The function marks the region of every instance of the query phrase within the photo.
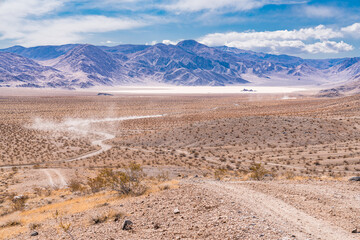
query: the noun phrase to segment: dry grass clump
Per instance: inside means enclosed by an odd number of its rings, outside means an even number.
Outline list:
[[[119,211],[115,211],[111,209],[112,210],[106,211],[103,213],[94,217],[91,217],[91,219],[90,223],[93,224],[99,224],[108,221],[112,221],[117,222],[124,218],[127,215],[123,212]]]
[[[18,220],[10,220],[4,224],[0,225],[0,228],[5,228],[17,226],[21,226],[22,225],[20,221]]]

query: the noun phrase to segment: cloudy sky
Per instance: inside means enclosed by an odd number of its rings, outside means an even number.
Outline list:
[[[0,48],[16,45],[22,45],[27,47],[41,45],[57,45],[71,43],[88,43],[96,45],[115,45],[128,43],[137,44],[153,44],[158,43],[173,44],[184,39],[193,39],[210,46],[216,46],[225,45],[238,48],[277,54],[286,54],[299,56],[307,58],[346,57],[360,56],[360,0],[354,0],[202,0],[50,0],[0,0]]]

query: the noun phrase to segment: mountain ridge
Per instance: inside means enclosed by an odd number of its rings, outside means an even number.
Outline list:
[[[286,55],[276,55],[243,50],[224,46],[216,47],[210,47],[192,40],[185,40],[173,45],[158,44],[152,45],[134,45],[128,44],[111,47],[86,44],[71,44],[56,46],[42,46],[27,48],[16,46],[0,50],[0,86],[48,87],[83,88],[97,86],[138,85],[164,84],[194,86],[200,85],[219,86],[243,84],[251,83],[257,85],[282,86],[329,85],[354,80],[360,73],[360,58],[317,59],[307,59]]]

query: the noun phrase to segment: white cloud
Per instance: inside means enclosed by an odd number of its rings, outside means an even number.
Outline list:
[[[314,28],[305,28],[298,30],[283,30],[273,31],[257,32],[253,31],[249,32],[239,32],[219,33],[209,34],[199,39],[198,40],[202,43],[211,46],[221,46],[223,45],[248,50],[258,51],[277,54],[284,53],[289,54],[312,53],[312,54],[319,53],[335,53],[354,50],[352,46],[342,41],[341,42],[329,41],[330,39],[343,37],[343,33],[327,27],[320,25]]]
[[[101,41],[100,44],[105,45],[114,45],[121,44],[121,42],[117,42],[110,40],[106,40],[108,41]]]
[[[332,41],[324,41],[320,42],[317,42],[313,44],[308,44],[304,46],[304,52],[313,53],[337,53],[342,52],[351,51],[355,48],[353,46],[346,43],[342,41],[338,42]]]
[[[73,16],[61,18],[54,18],[53,14],[69,0],[6,0],[0,2],[0,40],[12,40],[18,44],[29,46],[53,44],[77,43],[83,40],[87,33],[98,33],[136,28],[148,25],[150,21],[137,20],[122,18],[91,15],[85,16]]]
[[[234,10],[247,10],[263,6],[263,5],[262,1],[246,0],[220,0],[222,1],[216,0],[182,0],[166,6],[164,7],[168,10],[182,12],[194,12],[204,10],[217,10],[223,8],[231,8]]]
[[[298,12],[300,13],[300,11],[310,18],[332,18],[337,17],[342,14],[340,10],[334,7],[322,6],[305,6],[304,8],[300,8]]]
[[[89,33],[99,33],[120,30],[124,30],[131,29],[147,25],[145,22],[128,19],[114,18],[102,16],[80,16],[78,17],[72,17],[60,19],[45,20],[41,21],[28,22],[25,27],[20,30],[23,35],[16,41],[20,44],[27,46],[54,44],[77,43],[83,40],[85,35]]]
[[[355,23],[351,25],[343,28],[341,30],[345,33],[357,38],[360,38],[360,23]]]
[[[266,40],[254,39],[250,39],[246,41],[235,41],[225,44],[226,46],[233,47],[246,50],[250,50],[258,52],[263,52],[276,54],[283,53],[290,53],[296,54],[301,53],[301,49],[304,48],[304,43],[301,41],[286,41]]]
[[[13,19],[21,17],[32,16],[40,16],[44,14],[55,10],[63,5],[65,1],[63,0],[15,0],[17,1],[11,0],[4,0],[0,2],[0,16],[2,20],[9,19]]]
[[[300,0],[291,0],[293,1],[287,0],[176,0],[170,4],[162,6],[167,10],[168,10],[180,13],[183,12],[196,12],[205,10],[210,11],[227,11],[231,12],[236,11],[244,11],[252,9],[261,7],[268,4],[285,4],[302,3],[308,1]]]
[[[103,1],[95,0],[83,0],[82,2],[83,4],[78,8],[85,9],[102,9],[108,11],[109,9],[114,10],[128,10],[132,11],[143,10],[146,8],[151,8],[155,6],[149,1],[147,0],[101,0]]]
[[[214,46],[223,45],[230,42],[237,41],[246,41],[250,39],[269,40],[303,40],[314,39],[325,40],[344,36],[341,32],[326,27],[322,25],[320,25],[314,28],[303,28],[299,30],[285,30],[271,31],[257,32],[253,31],[243,32],[239,32],[219,33],[209,34],[199,40],[203,43],[210,46]]]
[[[323,41],[310,44],[307,44],[300,40],[290,41],[264,40],[252,39],[254,40],[242,41],[238,41],[232,42],[226,45],[230,47],[235,47],[241,49],[270,53],[275,54],[295,54],[308,53],[312,54],[321,53],[336,53],[354,50],[352,46],[342,41],[341,42],[327,41]]]
[[[158,42],[155,40],[153,41],[149,43],[150,42],[145,43],[145,45],[156,45]]]
[[[163,39],[162,43],[168,45],[175,45],[179,42],[178,41],[164,40]]]
[[[12,39],[17,38],[22,36],[24,34],[18,29],[24,28],[25,20],[29,18],[36,18],[54,11],[63,5],[64,1],[58,0],[20,0],[16,1],[10,0],[5,0],[0,2],[0,39]]]

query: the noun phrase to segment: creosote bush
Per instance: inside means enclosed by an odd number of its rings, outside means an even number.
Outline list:
[[[288,180],[290,180],[295,178],[295,174],[294,171],[287,171],[284,173],[284,177]]]
[[[19,196],[14,196],[11,201],[12,201],[13,209],[15,211],[20,211],[24,210],[25,206],[25,203],[28,198],[29,197],[21,195]]]
[[[222,168],[218,168],[220,169],[216,169],[214,173],[214,178],[217,180],[221,180],[224,176],[226,173],[226,169]]]
[[[258,180],[262,180],[264,177],[266,173],[267,175],[268,171],[260,164],[262,163],[254,163],[250,166],[250,170],[251,174],[250,177],[253,179]]]
[[[93,192],[97,192],[108,188],[109,189],[116,191],[121,195],[139,195],[143,194],[146,190],[146,186],[142,182],[145,177],[145,173],[140,165],[135,163],[131,163],[128,167],[125,168],[125,171],[115,171],[112,169],[104,169],[100,171],[98,175],[94,178],[88,178],[88,184],[92,191]]]
[[[81,182],[75,179],[71,179],[68,185],[69,189],[73,192],[80,192],[84,190],[84,188]]]

